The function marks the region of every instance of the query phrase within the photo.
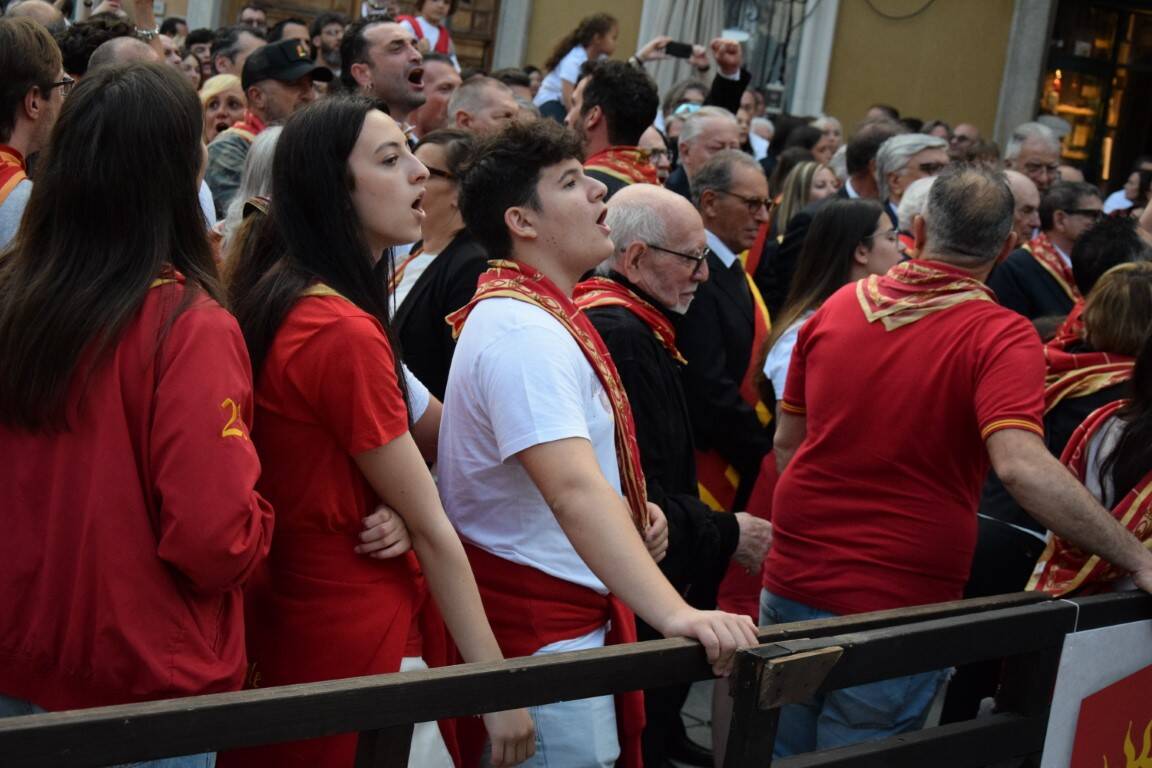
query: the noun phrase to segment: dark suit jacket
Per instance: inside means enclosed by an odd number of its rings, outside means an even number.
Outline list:
[[[762,459],[772,448],[772,428],[761,425],[752,407],[746,404],[740,394],[740,384],[753,357],[754,311],[751,295],[742,275],[725,266],[715,254],[709,254],[710,278],[700,285],[688,312],[678,320],[678,346],[688,362],[683,375],[693,429],[698,447],[705,450],[716,450],[742,474],[742,486],[738,499],[747,497],[745,492],[755,480]]]
[[[466,230],[462,230],[422,273],[398,310],[393,322],[402,353],[402,358],[412,372],[438,399],[443,400],[455,342],[445,316],[464,306],[475,294],[478,276],[487,270],[488,255]]]
[[[716,605],[716,594],[740,535],[733,515],[714,512],[698,498],[692,433],[688,405],[681,382],[681,367],[654,336],[649,326],[624,307],[604,307],[585,311],[609,349],[631,404],[649,499],[663,510],[669,523],[669,550],[659,567],[680,593],[690,593],[692,605],[708,609]]]
[[[1029,252],[1023,249],[1017,249],[1011,253],[1006,260],[994,268],[987,282],[1002,306],[1009,308],[1030,319],[1051,316],[1063,316],[1070,312],[1074,303],[1057,281],[1043,268]]]

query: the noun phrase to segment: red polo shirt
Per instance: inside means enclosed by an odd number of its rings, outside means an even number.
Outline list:
[[[989,463],[984,441],[998,429],[1020,428],[1042,433],[1044,362],[1040,340],[1028,320],[989,301],[967,301],[891,331],[866,320],[852,283],[831,297],[801,329],[790,366],[783,408],[807,414],[807,436],[780,479],[773,501],[774,542],[765,569],[764,587],[780,596],[840,615],[958,599],[968,576],[976,537],[976,510]]]

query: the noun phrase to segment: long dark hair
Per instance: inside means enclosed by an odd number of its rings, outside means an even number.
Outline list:
[[[279,327],[303,291],[318,280],[326,284],[380,322],[393,347],[398,384],[407,397],[399,349],[391,332],[387,285],[391,259],[387,254],[372,254],[363,236],[350,194],[355,184],[347,163],[369,113],[377,108],[372,100],[362,96],[343,95],[326,98],[294,114],[285,124],[277,144],[273,162],[272,196],[268,216],[255,212],[238,234],[228,285],[229,302],[245,336],[255,375],[259,374]]]
[[[618,26],[616,18],[606,13],[598,13],[583,18],[579,23],[576,28],[558,42],[544,65],[544,69],[547,73],[554,69],[570,50],[577,46],[587,47],[597,36],[605,34]]]
[[[850,281],[855,249],[863,239],[872,234],[883,211],[879,203],[869,199],[835,200],[825,203],[815,215],[808,230],[787,297],[778,319],[774,320],[772,334],[768,341],[767,350],[803,313],[816,309],[841,287]]]
[[[1123,498],[1152,471],[1152,332],[1146,336],[1136,360],[1132,382],[1132,400],[1116,414],[1124,421],[1122,433],[1114,448],[1103,461],[1101,467],[1101,477],[1110,477],[1114,490],[1110,499],[1104,499],[1104,505],[1110,507]]]
[[[220,293],[205,224],[197,198],[198,176],[202,161],[202,114],[198,98],[182,74],[165,64],[134,64],[104,69],[84,78],[67,98],[37,167],[37,178],[16,237],[0,259],[0,424],[33,430],[65,429],[69,389],[76,374],[91,375],[106,359],[139,308],[153,280],[168,265],[184,274],[188,288],[182,306],[173,308],[169,324],[200,289],[215,299]]]

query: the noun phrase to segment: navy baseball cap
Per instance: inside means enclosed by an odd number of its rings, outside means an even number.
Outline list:
[[[291,82],[310,74],[315,81],[328,82],[333,79],[333,72],[326,67],[315,65],[311,59],[308,43],[293,39],[286,39],[257,48],[245,61],[242,72],[242,86],[245,91],[252,85],[264,80],[273,79],[283,82]]]

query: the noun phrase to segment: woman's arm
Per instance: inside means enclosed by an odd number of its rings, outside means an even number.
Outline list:
[[[384,445],[353,457],[361,471],[385,504],[398,512],[403,518],[432,593],[463,658],[469,662],[495,661],[504,659],[485,615],[477,586],[464,550],[440,503],[437,489],[411,434],[406,433]],[[493,743],[493,765],[514,765],[534,753],[534,728],[525,709],[485,715],[485,722]]]

